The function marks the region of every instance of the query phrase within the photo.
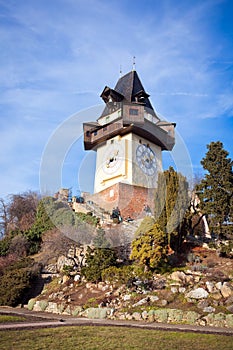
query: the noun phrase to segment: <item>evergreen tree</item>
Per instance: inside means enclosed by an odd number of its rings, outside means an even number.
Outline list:
[[[86,259],[86,265],[82,268],[81,272],[85,277],[87,281],[96,282],[101,281],[102,277],[101,274],[103,270],[111,266],[116,266],[117,262],[117,258],[115,253],[113,249],[105,248],[95,248],[91,249],[89,246],[88,249]]]
[[[154,224],[152,228],[148,231],[146,233],[142,234],[135,239],[132,243],[132,249],[130,258],[139,262],[140,265],[144,265],[145,270],[152,269],[152,270],[160,267],[166,262],[168,250],[168,244],[167,237],[166,233],[162,230],[158,224]]]
[[[187,180],[182,174],[178,173],[171,167],[169,169],[158,175],[158,182],[155,194],[155,218],[157,222],[163,231],[167,233],[169,245],[176,251],[180,248],[182,242],[187,231],[186,222],[185,216],[189,205],[188,184]]]
[[[219,141],[215,142],[211,142],[207,147],[208,150],[205,156],[201,161],[202,166],[206,170],[206,174],[196,189],[199,197],[201,201],[200,205],[202,212],[206,214],[211,227],[215,227],[216,232],[222,237],[223,231],[223,222],[229,219],[232,215],[233,193],[233,173],[232,171],[233,161],[228,157],[229,153],[223,148],[223,144]]]

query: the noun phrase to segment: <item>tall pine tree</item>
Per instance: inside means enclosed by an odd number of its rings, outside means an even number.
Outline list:
[[[155,218],[157,222],[162,229],[167,234],[168,238],[168,242],[172,249],[178,251],[185,236],[187,231],[186,224],[185,216],[190,202],[188,192],[188,183],[186,179],[182,174],[178,173],[171,167],[169,169],[159,174],[158,178],[158,182],[155,194]]]
[[[232,215],[233,193],[233,174],[232,170],[233,162],[228,156],[229,154],[223,147],[222,142],[218,141],[216,142],[211,142],[207,147],[208,150],[205,156],[201,161],[201,163],[206,172],[205,176],[197,187],[197,192],[201,201],[200,205],[202,212],[206,214],[210,225],[214,230],[217,233],[221,236],[223,235],[223,222],[230,219]]]

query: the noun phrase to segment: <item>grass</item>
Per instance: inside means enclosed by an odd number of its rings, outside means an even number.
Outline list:
[[[187,350],[193,349],[198,350],[217,350],[221,349],[228,350],[232,350],[232,337],[228,336],[204,334],[186,333],[140,329],[121,327],[102,327],[81,326],[77,327],[48,328],[33,330],[14,330],[0,331],[0,349],[9,350],[44,350],[68,350],[72,349],[87,350],[140,350],[138,349],[174,350],[178,349]]]
[[[5,315],[0,315],[0,324],[3,323],[17,322],[21,322],[26,320],[25,317],[21,316]]]

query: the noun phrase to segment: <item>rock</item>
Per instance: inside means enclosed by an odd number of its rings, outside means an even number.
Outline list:
[[[215,287],[219,290],[221,290],[222,286],[222,282],[217,282],[215,285]]]
[[[233,290],[231,285],[229,284],[231,283],[225,282],[224,282],[220,291],[223,297],[226,298],[231,297],[229,296],[233,295]]]
[[[203,308],[203,312],[210,313],[211,313],[215,312],[215,308],[211,306],[208,306]]]
[[[131,299],[131,295],[126,294],[126,295],[123,296],[123,300],[125,301],[129,301]]]
[[[64,284],[71,278],[69,276],[65,275],[62,277],[62,284]]]
[[[188,298],[195,299],[202,299],[207,298],[209,294],[205,289],[201,288],[197,288],[193,290],[192,290],[186,295]]]
[[[148,297],[150,302],[153,302],[151,303],[158,301],[159,299],[159,297],[155,295],[149,295]]]
[[[232,327],[233,329],[233,314],[230,314],[226,315],[225,320],[227,328],[228,327]]]
[[[78,316],[83,310],[82,306],[77,306],[73,309],[72,314],[74,316]]]
[[[153,289],[158,290],[164,289],[166,286],[166,279],[164,278],[160,278],[158,279],[153,281],[153,286],[152,284]]]
[[[186,276],[184,272],[180,271],[175,271],[171,274],[170,278],[175,281],[179,282],[186,283]]]
[[[132,318],[137,321],[142,320],[142,317],[140,313],[139,312],[135,312],[132,314]]]
[[[59,256],[57,260],[57,271],[61,272],[66,264],[66,266],[70,266],[73,267],[75,263],[74,263],[73,259],[67,258],[68,257],[61,255],[63,256]]]
[[[222,295],[221,295],[220,291],[213,291],[215,292],[211,293],[211,297],[215,300],[217,301],[221,299],[222,299]]]
[[[207,300],[202,300],[198,302],[197,307],[201,309],[203,309],[209,306],[209,304]]]
[[[145,310],[144,310],[141,315],[143,320],[147,320],[148,316],[148,312]]]
[[[209,293],[213,293],[215,289],[214,284],[213,282],[207,281],[206,284],[207,289]]]
[[[200,318],[200,314],[196,313],[198,312],[192,311],[184,311],[183,316],[183,322],[185,322],[187,324],[196,324],[197,320]]]
[[[178,291],[177,287],[171,287],[171,292],[174,294],[178,292]]]
[[[29,311],[33,310],[34,306],[36,302],[36,299],[32,298],[34,299],[30,299],[28,302],[28,310],[31,310]]]
[[[130,320],[134,319],[133,318],[131,314],[127,313],[126,312],[125,319]]]
[[[233,304],[233,294],[231,297],[227,298],[227,300],[225,302],[226,305],[230,305]]]
[[[159,309],[155,310],[152,311],[154,311],[153,316],[154,314],[154,320],[157,322],[165,322],[165,324],[168,320],[168,313],[167,309]]]
[[[74,282],[76,282],[80,281],[81,277],[79,274],[78,274],[74,276]]]
[[[229,305],[225,308],[233,314],[233,303],[232,305]]]
[[[182,322],[183,318],[183,312],[182,310],[172,309],[167,309],[168,311],[168,321],[172,323],[178,323]]]
[[[194,280],[194,277],[193,276],[189,274],[190,275],[186,275],[186,282],[187,284],[191,284]]]
[[[181,293],[185,293],[186,289],[187,288],[181,287],[180,286],[178,290],[180,294]]]
[[[148,303],[149,299],[147,296],[146,298],[144,298],[138,301],[137,303],[133,304],[133,307],[135,307],[143,305]]]
[[[107,315],[111,313],[111,308],[89,308],[85,310],[85,314],[87,318],[94,319],[104,319],[108,316]]]

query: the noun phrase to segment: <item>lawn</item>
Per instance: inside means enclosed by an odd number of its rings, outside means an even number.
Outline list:
[[[21,322],[26,320],[26,318],[22,316],[6,315],[0,315],[0,324],[6,323],[17,322]]]
[[[227,350],[232,350],[233,346],[233,340],[230,336],[188,333],[182,333],[166,331],[161,331],[141,329],[121,327],[102,327],[79,326],[75,327],[70,327],[48,328],[33,330],[14,330],[0,331],[0,349],[9,350],[44,350],[68,350],[72,349],[85,350],[142,350],[147,349],[154,350],[174,350],[178,349],[187,350],[218,350],[222,349]]]

